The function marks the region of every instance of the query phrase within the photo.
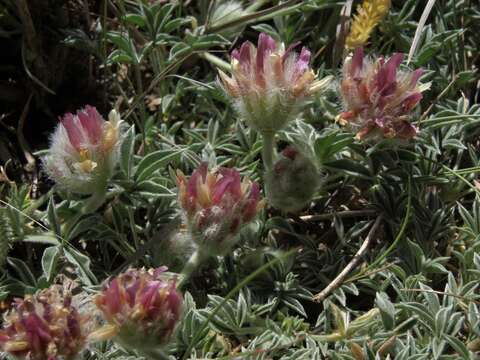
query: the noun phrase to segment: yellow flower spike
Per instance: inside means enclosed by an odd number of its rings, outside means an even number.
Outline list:
[[[391,4],[390,0],[364,0],[362,4],[357,6],[357,14],[355,15],[351,25],[350,32],[346,40],[346,48],[353,49],[362,46],[367,42],[372,32],[381,20],[385,17],[389,10]]]

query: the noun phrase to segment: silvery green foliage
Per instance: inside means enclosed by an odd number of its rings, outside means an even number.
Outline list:
[[[260,119],[279,126],[276,152],[293,145],[318,167],[320,183],[311,201],[297,214],[287,215],[269,206],[239,234],[239,241],[222,257],[211,256],[194,274],[185,288],[185,313],[171,342],[163,349],[170,359],[242,359],[441,360],[476,359],[480,350],[480,314],[478,280],[480,276],[480,200],[478,186],[480,120],[478,58],[479,8],[476,1],[437,1],[420,33],[419,47],[403,70],[425,69],[420,82],[433,84],[411,116],[420,133],[411,142],[395,143],[385,140],[364,144],[334,120],[342,110],[338,88],[343,49],[337,30],[344,1],[265,2],[248,14],[250,2],[216,2],[201,0],[188,2],[130,1],[109,3],[106,10],[91,5],[85,15],[70,17],[90,26],[71,29],[52,27],[53,20],[74,2],[63,3],[45,18],[32,18],[41,44],[50,46],[55,34],[65,35],[77,62],[91,64],[92,80],[106,96],[95,106],[119,109],[127,128],[115,155],[115,169],[111,172],[104,204],[94,213],[80,214],[84,200],[52,185],[28,160],[28,152],[46,148],[46,133],[30,134],[31,111],[44,111],[50,119],[86,98],[65,98],[61,91],[46,97],[37,79],[44,85],[33,61],[51,57],[33,52],[15,2],[7,0],[0,19],[1,36],[23,45],[6,49],[14,53],[13,89],[25,82],[33,98],[23,132],[30,148],[19,145],[9,129],[22,128],[17,121],[24,108],[9,102],[5,117],[0,115],[0,150],[2,162],[0,166],[0,222],[0,309],[9,304],[11,299],[49,286],[63,277],[74,278],[88,296],[98,292],[103,281],[130,266],[145,268],[168,264],[172,273],[179,273],[195,247],[184,235],[176,200],[175,169],[190,174],[204,158],[215,159],[217,166],[234,167],[264,188],[261,137],[245,122],[236,120],[238,112],[218,86],[216,67],[228,72],[228,53],[246,40],[255,41],[260,31],[287,45],[300,41],[312,51],[310,65],[319,80],[332,75],[335,80],[327,93],[310,96],[292,107],[285,103],[285,93],[268,92],[269,106],[260,108]],[[401,52],[408,53],[425,4],[411,1],[394,1],[388,14],[374,31],[364,51],[373,57]],[[311,301],[343,270],[359,250],[378,215],[382,220],[359,264],[322,303]],[[108,342],[92,344],[79,360],[123,360],[144,359],[133,350]],[[230,26],[217,31],[214,27],[232,22]],[[275,124],[278,115],[289,123]],[[216,15],[228,12],[224,22]],[[28,2],[34,15],[35,3]]]

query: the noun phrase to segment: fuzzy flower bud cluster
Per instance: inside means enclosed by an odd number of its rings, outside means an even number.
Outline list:
[[[412,72],[397,71],[403,59],[403,54],[395,54],[387,60],[381,57],[375,61],[365,58],[362,48],[357,48],[351,58],[347,59],[343,67],[343,78],[341,82],[341,93],[344,101],[345,111],[339,115],[339,122],[343,125],[348,124],[356,132],[359,139],[372,136],[388,138],[410,139],[417,134],[417,128],[410,123],[409,119],[412,111],[422,98],[422,93],[427,87],[416,84],[422,73],[422,69],[418,69]]]
[[[305,207],[314,195],[320,184],[320,175],[316,163],[293,147],[288,147],[284,149],[275,163],[273,169],[265,174],[265,181],[266,183],[268,203],[277,209],[287,212],[296,212]]]
[[[175,281],[162,278],[162,273],[167,270],[165,266],[160,268],[147,270],[143,269],[131,269],[112,279],[94,301],[108,324],[91,335],[92,338],[101,339],[115,338],[115,340],[124,345],[136,349],[153,349],[165,344],[170,338],[182,314],[183,296],[177,291]]]
[[[69,191],[82,194],[91,194],[104,188],[113,171],[118,159],[118,152],[121,141],[121,122],[119,114],[114,110],[110,112],[108,121],[104,120],[94,107],[88,105],[83,109],[74,114],[68,113],[64,115],[52,136],[48,155],[44,160],[44,166],[47,173],[53,180]]]
[[[53,286],[34,295],[28,295],[23,299],[16,300],[13,309],[5,315],[3,327],[0,331],[0,349],[18,359],[27,360],[75,360],[85,346],[87,336],[85,328],[87,317],[81,315],[72,303],[72,297],[68,294],[64,294],[60,286]]]
[[[179,202],[184,211],[187,225],[193,241],[206,253],[220,255],[229,250],[236,240],[236,236],[243,225],[253,220],[259,210],[263,207],[263,203],[260,199],[260,189],[258,184],[247,179],[241,180],[240,174],[236,169],[221,168],[216,172],[209,172],[207,163],[202,163],[200,167],[193,172],[189,179],[179,171],[177,177],[179,192]]]
[[[227,76],[224,72],[218,71],[225,90],[234,100],[234,105],[241,116],[254,128],[262,134],[272,134],[285,127],[288,122],[297,116],[303,99],[321,89],[324,85],[322,81],[316,81],[314,72],[309,68],[310,52],[307,48],[303,47],[299,55],[292,50],[299,44],[294,44],[285,49],[284,44],[277,44],[274,39],[262,32],[259,36],[257,49],[251,42],[244,42],[239,50],[233,51],[231,55],[232,77]]]

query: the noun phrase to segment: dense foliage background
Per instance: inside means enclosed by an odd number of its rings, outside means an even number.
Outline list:
[[[373,32],[365,51],[372,56],[412,52],[409,67],[425,69],[421,82],[431,84],[413,118],[421,133],[410,143],[361,142],[334,121],[341,109],[338,87],[348,21],[356,2],[327,0],[289,1],[188,1],[2,0],[0,7],[0,200],[1,307],[8,309],[11,299],[46,287],[66,277],[78,281],[77,293],[95,293],[106,278],[132,267],[168,265],[170,272],[180,272],[192,249],[179,228],[174,169],[189,174],[203,160],[237,169],[262,184],[261,138],[238,119],[217,81],[217,68],[229,70],[228,53],[246,39],[255,40],[261,31],[287,44],[300,41],[312,50],[312,67],[322,76],[334,75],[330,88],[306,106],[302,118],[280,134],[280,148],[290,144],[312,148],[322,167],[323,185],[310,205],[299,214],[284,214],[267,206],[253,224],[243,229],[240,243],[225,257],[212,258],[195,272],[185,295],[185,315],[167,352],[175,359],[450,359],[475,359],[480,348],[480,254],[480,185],[477,174],[480,169],[479,43],[480,7],[476,0],[394,1],[388,13]],[[58,188],[45,176],[40,163],[58,116],[87,104],[95,105],[104,116],[115,106],[129,126],[121,152],[120,164],[111,183],[106,203],[94,214],[80,215],[81,199]],[[134,353],[108,342],[90,346],[83,359],[135,359]],[[349,263],[367,238],[369,248],[329,296],[314,299]]]

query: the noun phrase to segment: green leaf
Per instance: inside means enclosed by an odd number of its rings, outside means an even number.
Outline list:
[[[57,236],[61,236],[61,232],[60,225],[56,211],[56,209],[53,197],[51,197],[49,201],[47,209],[48,219],[50,226],[52,230]]]
[[[192,49],[190,45],[183,43],[177,43],[170,49],[169,60],[170,61],[181,57],[186,55],[191,52],[192,52]]]
[[[125,138],[121,146],[120,153],[120,165],[122,170],[125,174],[128,180],[130,178],[133,164],[134,150],[135,134],[135,130],[134,126],[131,126],[125,135]]]
[[[143,181],[137,185],[136,189],[141,192],[144,192],[154,194],[155,197],[167,197],[172,198],[176,196],[176,193],[167,187],[150,180],[146,180],[148,181]]]
[[[44,233],[45,234],[37,235],[29,235],[24,238],[23,241],[24,242],[43,244],[55,245],[59,245],[59,243],[58,239],[54,234]]]
[[[140,182],[146,180],[156,171],[162,168],[166,168],[169,163],[178,161],[183,150],[173,150],[169,149],[167,150],[159,150],[149,154],[142,159],[138,165],[135,175],[137,182]]]
[[[56,270],[57,264],[61,254],[60,247],[58,246],[51,246],[44,250],[41,262],[42,264],[43,274],[49,283],[51,282],[56,274]]]
[[[140,27],[144,27],[145,25],[145,21],[144,17],[138,14],[137,14],[129,13],[131,14],[127,14],[123,17],[124,21],[125,21],[131,24],[136,25]]]
[[[393,305],[390,301],[387,294],[383,293],[384,292],[380,292],[376,294],[376,304],[380,311],[382,322],[386,330],[392,330],[395,325],[395,309]]]
[[[73,265],[77,265],[75,268],[79,277],[83,282],[84,284],[89,285],[93,285],[98,282],[95,276],[90,269],[91,261],[89,257],[81,253],[72,247],[64,248],[64,253],[67,260]]]
[[[19,276],[23,283],[30,286],[35,287],[37,286],[37,282],[35,277],[31,271],[30,270],[28,265],[23,261],[19,259],[11,257],[8,257],[7,260],[8,264],[14,268],[16,272]]]
[[[461,359],[468,360],[472,359],[472,355],[471,353],[463,342],[453,336],[449,335],[444,336],[447,341],[457,353],[457,354],[461,356]]]
[[[107,62],[109,64],[114,64],[118,63],[123,64],[129,64],[134,62],[134,58],[133,58],[124,51],[123,50],[119,50],[117,49],[112,52],[108,57]]]
[[[315,153],[318,159],[321,164],[325,163],[328,160],[334,155],[346,147],[353,143],[354,139],[352,135],[348,134],[330,133],[331,134],[321,136],[316,140],[314,145]]]
[[[346,159],[341,159],[339,160],[331,161],[325,164],[326,167],[336,170],[342,171],[349,175],[356,177],[367,179],[371,179],[371,175],[368,169],[364,166],[359,163],[352,160]]]

